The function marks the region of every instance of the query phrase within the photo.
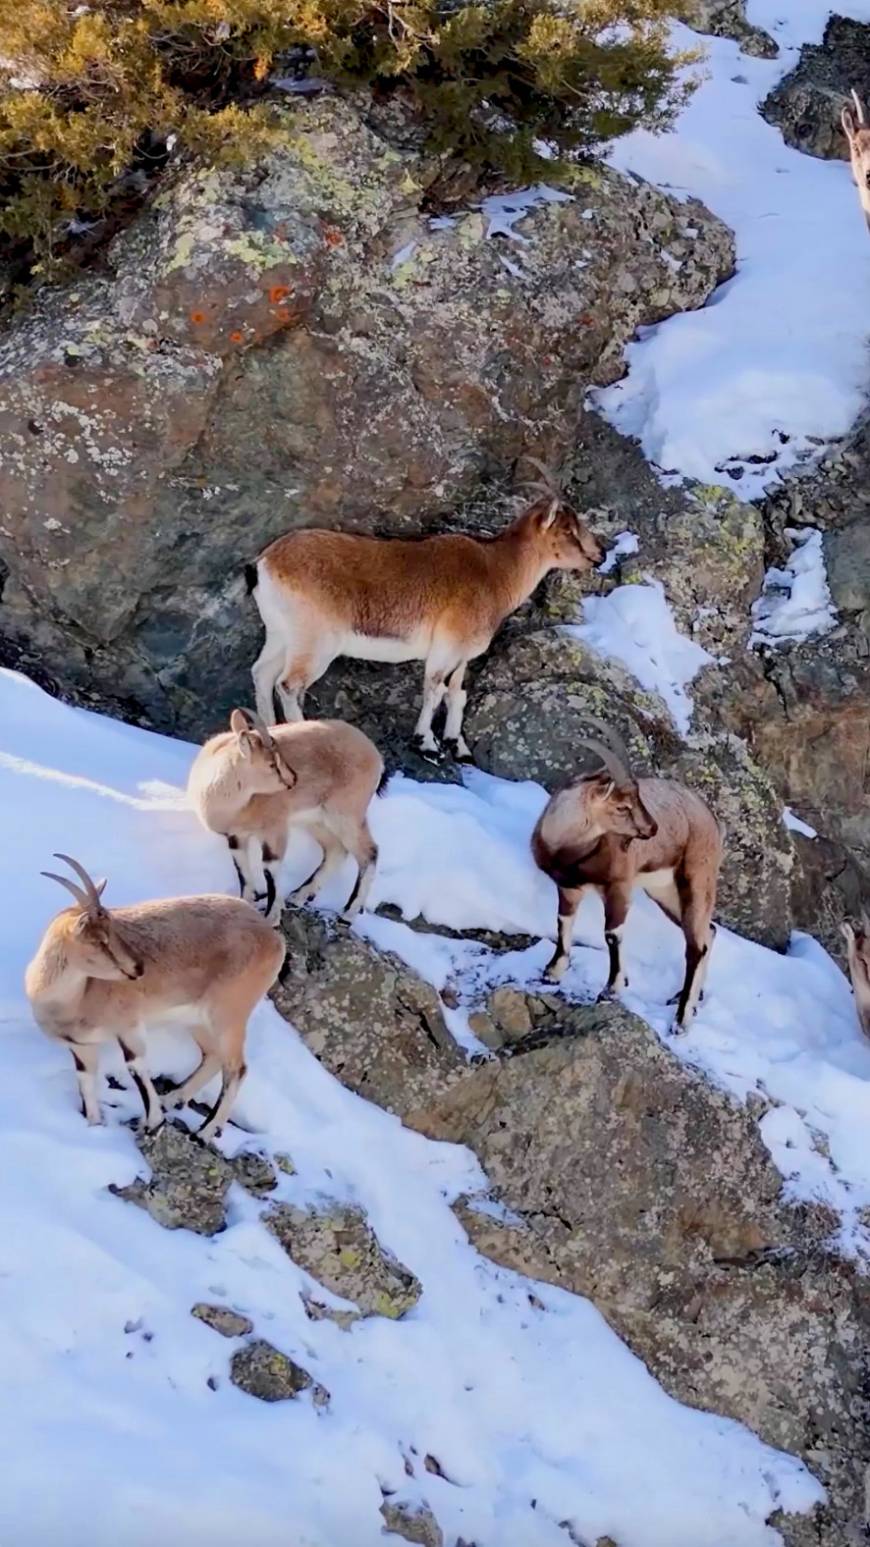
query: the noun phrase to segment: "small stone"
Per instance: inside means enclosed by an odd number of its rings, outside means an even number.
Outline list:
[[[262,1218],[293,1261],[325,1285],[332,1293],[356,1304],[365,1315],[382,1315],[394,1320],[404,1316],[419,1300],[423,1289],[416,1277],[381,1246],[361,1209],[335,1202],[310,1212],[285,1204],[278,1204]]]
[[[269,1158],[263,1154],[255,1151],[244,1151],[234,1157],[230,1163],[234,1178],[250,1193],[257,1197],[264,1196],[274,1190],[278,1182],[276,1171]]]
[[[468,1015],[468,1025],[473,1034],[491,1051],[498,1051],[504,1046],[505,1038],[489,1013],[484,1010],[475,1010]]]
[[[509,1042],[517,1040],[529,1034],[532,1029],[532,1021],[526,996],[521,990],[507,986],[500,986],[489,995],[488,1006],[491,1015],[496,1024],[505,1034],[504,1040]]]
[[[302,1392],[310,1390],[315,1406],[323,1406],[329,1401],[329,1394],[323,1387],[314,1382],[310,1374],[288,1356],[263,1339],[256,1339],[245,1345],[234,1353],[230,1366],[230,1378],[233,1384],[250,1395],[264,1401],[271,1402],[294,1399]]]
[[[295,1165],[289,1154],[283,1153],[276,1153],[273,1158],[276,1166],[284,1174],[292,1176],[297,1174]]]
[[[247,1317],[224,1306],[214,1305],[198,1301],[191,1309],[191,1314],[225,1337],[236,1337],[246,1335],[253,1331],[253,1322]]]
[[[383,1530],[384,1534],[395,1534],[420,1547],[443,1547],[443,1534],[431,1509],[426,1504],[414,1505],[385,1499],[380,1510],[385,1522]]]
[[[330,1320],[344,1331],[349,1331],[352,1326],[363,1318],[360,1312],[332,1307],[303,1294],[302,1298],[305,1311],[309,1319],[313,1321]]]

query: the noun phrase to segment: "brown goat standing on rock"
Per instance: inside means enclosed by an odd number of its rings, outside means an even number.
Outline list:
[[[303,695],[338,656],[385,662],[425,661],[424,691],[414,739],[422,752],[438,753],[431,722],[446,694],[445,746],[462,760],[471,757],[461,730],[466,699],[462,684],[468,662],[485,652],[502,621],[528,599],[546,574],[554,569],[586,570],[601,562],[605,549],[555,490],[541,496],[492,540],[450,533],[415,540],[383,539],[325,530],[301,529],[274,541],[248,570],[248,581],[266,630],[266,641],[253,670],[257,712],[267,725],[275,722],[273,695],[276,689],[287,721],[301,719]]]
[[[145,1107],[144,1128],[154,1131],[164,1120],[164,1107],[181,1107],[220,1070],[223,1076],[220,1094],[197,1133],[204,1140],[217,1134],[227,1117],[245,1072],[244,1053],[247,1023],[252,1010],[274,983],[285,956],[284,942],[247,903],[222,895],[179,897],[107,909],[101,899],[105,881],[95,884],[79,862],[58,853],[79,879],[80,885],[63,876],[43,872],[73,894],[75,906],[64,909],[49,923],[37,952],[26,971],[25,986],[35,1020],[46,1035],[67,1044],[75,1064],[84,1113],[90,1125],[102,1122],[96,1087],[100,1044],[117,1040]],[[190,1077],[167,1093],[162,1104],[145,1064],[147,1031],[162,1026],[188,1029],[201,1050],[202,1059]]]
[[[715,928],[712,922],[722,851],[721,833],[716,819],[701,797],[669,779],[634,779],[623,751],[609,733],[610,746],[593,740],[583,742],[599,754],[603,768],[575,779],[551,797],[533,832],[532,850],[536,863],[558,886],[557,945],[546,975],[557,981],[568,967],[574,918],[585,890],[592,885],[602,896],[605,914],[605,936],[609,951],[609,974],[605,992],[617,992],[626,985],[621,958],[621,940],[634,886],[640,886],[683,931],[686,943],[686,972],[677,1008],[676,1027],[683,1031],[696,1010],[705,979]]]
[[[350,919],[365,905],[378,854],[367,820],[367,811],[383,777],[383,760],[371,740],[360,729],[340,721],[303,721],[270,730],[248,710],[234,709],[229,730],[210,739],[196,756],[188,780],[188,795],[204,826],[226,837],[236,866],[243,897],[254,903],[264,901],[267,922],[278,925],[284,906],[278,891],[278,872],[293,826],[309,832],[323,850],[323,858],[310,877],[297,888],[290,900],[300,906],[311,900],[349,853],[356,859],[360,872],[343,914]]]

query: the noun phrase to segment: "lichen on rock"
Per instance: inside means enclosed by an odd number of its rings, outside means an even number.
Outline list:
[[[380,1315],[396,1321],[407,1313],[419,1300],[423,1289],[415,1276],[382,1247],[361,1209],[330,1200],[311,1211],[280,1202],[264,1215],[266,1225],[295,1263],[303,1268],[334,1294],[354,1303],[364,1315]]]

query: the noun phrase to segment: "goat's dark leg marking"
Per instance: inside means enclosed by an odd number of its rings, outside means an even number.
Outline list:
[[[606,889],[604,893],[605,925],[605,938],[609,953],[609,973],[605,992],[616,992],[628,985],[622,966],[621,940],[630,902],[630,890],[624,886],[616,885]]]
[[[144,1065],[142,1048],[131,1047],[119,1038],[121,1049],[128,1069],[139,1093],[143,1106],[146,1128],[152,1131],[161,1125],[164,1120],[164,1113],[158,1096]]]
[[[70,1044],[70,1052],[74,1062],[81,1103],[82,1113],[90,1125],[100,1125],[102,1118],[97,1093],[98,1048],[92,1044]]]
[[[573,924],[585,887],[567,889],[559,885],[558,892],[557,935],[554,953],[545,970],[545,975],[554,980],[561,978],[570,962],[570,958]]]
[[[240,1085],[246,1074],[246,1066],[243,1062],[235,1069],[224,1069],[220,1094],[195,1134],[204,1141],[213,1137],[219,1137]]]
[[[236,852],[239,848],[239,839],[234,835],[227,835],[227,843],[230,850],[239,883],[240,891],[240,895],[243,896],[245,891],[245,878],[243,872],[236,856]]]

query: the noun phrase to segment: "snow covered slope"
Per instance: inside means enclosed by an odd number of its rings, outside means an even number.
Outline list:
[[[732,41],[699,37],[682,26],[674,29],[680,47],[705,46],[705,80],[671,134],[657,137],[641,130],[615,144],[612,161],[675,194],[699,197],[734,230],[737,240],[737,271],[702,311],[676,316],[645,332],[627,351],[628,377],[593,398],[615,427],[640,439],[645,454],[666,475],[732,485],[742,498],[754,498],[817,445],[812,438],[844,435],[858,415],[870,381],[866,350],[867,318],[870,313],[870,246],[848,163],[816,160],[786,146],[778,129],[764,122],[756,106],[795,64],[801,44],[819,41],[831,9],[825,0],[749,0],[748,20],[768,30],[780,45],[780,58],[769,61],[744,55]],[[836,11],[859,20],[870,20],[870,0],[841,0]]]
[[[779,1534],[763,1522],[774,1508],[807,1509],[820,1490],[798,1461],[768,1449],[738,1424],[685,1408],[668,1398],[587,1302],[509,1274],[473,1252],[447,1204],[484,1181],[469,1152],[425,1141],[338,1085],[267,1004],[254,1016],[240,1117],[257,1138],[232,1130],[232,1142],[291,1152],[299,1175],[281,1179],[282,1196],[303,1203],[324,1193],[361,1203],[380,1238],[423,1282],[420,1304],[400,1323],[373,1316],[344,1333],[330,1321],[309,1322],[298,1293],[307,1281],[260,1225],[254,1201],[234,1187],[228,1229],[212,1240],[166,1230],[106,1189],[130,1181],[142,1164],[124,1119],[136,1109],[130,1093],[103,1089],[109,1126],[89,1130],[78,1113],[71,1061],[30,1023],[20,977],[41,930],[62,899],[37,872],[60,847],[110,876],[109,901],[232,886],[232,869],[223,843],[200,831],[181,794],[192,749],[55,703],[22,677],[0,672],[0,796],[6,813],[0,879],[6,904],[0,970],[0,1454],[0,1540],[21,1547],[149,1547],[156,1540],[226,1547],[381,1547],[383,1489],[413,1503],[424,1491],[449,1541],[566,1547],[566,1521],[578,1540],[609,1534],[624,1547],[774,1547]],[[739,1089],[762,1075],[841,1114],[832,1131],[845,1175],[860,1158],[849,1149],[852,1087],[870,1071],[851,1020],[847,989],[823,954],[803,943],[794,960],[779,959],[726,935],[714,956],[709,1008],[688,1049]],[[553,900],[526,853],[528,828],[543,792],[477,777],[471,790],[419,787],[401,779],[375,811],[383,855],[380,895],[458,924],[546,929]],[[324,1411],[307,1399],[267,1406],[227,1382],[228,1345],[189,1315],[193,1302],[218,1296],[238,1307],[333,1394]],[[642,1008],[659,1025],[676,968],[677,943],[637,915],[627,937]],[[402,1460],[411,1445],[437,1456],[448,1478],[409,1479]],[[803,1121],[787,1106],[773,1148],[791,1138],[807,1179]],[[173,1073],[192,1063],[191,1049],[165,1040],[154,1061]],[[600,952],[578,950],[573,987],[604,974]],[[418,948],[430,969],[448,970],[425,939]],[[394,946],[412,932],[381,920]]]

